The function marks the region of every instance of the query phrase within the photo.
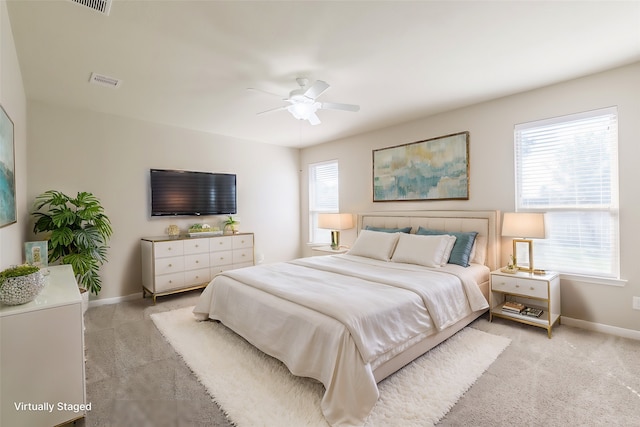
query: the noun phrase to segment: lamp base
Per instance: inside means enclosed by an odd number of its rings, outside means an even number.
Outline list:
[[[331,248],[334,250],[338,250],[340,246],[339,245],[340,236],[340,232],[336,230],[332,230],[331,233]]]

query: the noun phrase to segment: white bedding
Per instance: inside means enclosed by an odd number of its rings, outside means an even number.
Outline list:
[[[328,422],[336,426],[361,426],[379,397],[373,369],[419,339],[441,330],[474,312],[489,307],[479,288],[477,278],[486,276],[488,268],[480,265],[467,268],[451,265],[439,269],[380,261],[349,255],[325,257],[315,257],[225,272],[214,279],[205,290],[194,310],[194,314],[201,319],[209,318],[219,320],[264,352],[282,360],[293,374],[317,379],[324,384],[326,391],[322,401],[322,410]]]

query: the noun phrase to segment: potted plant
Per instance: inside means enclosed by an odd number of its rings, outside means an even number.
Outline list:
[[[51,263],[58,261],[63,264],[70,264],[80,286],[97,295],[101,289],[101,279],[99,275],[99,269],[102,264],[107,261],[107,244],[113,232],[109,218],[105,215],[104,210],[98,198],[89,192],[78,192],[75,198],[66,195],[59,191],[49,190],[36,197],[32,214],[35,218],[34,233],[49,232],[47,237],[49,251],[48,258]]]
[[[9,305],[17,305],[24,304],[33,300],[40,292],[43,288],[45,283],[44,278],[39,267],[32,265],[24,264],[26,265],[13,266],[0,272],[0,302]]]
[[[228,216],[228,218],[224,223],[224,234],[237,234],[239,231],[238,227],[239,221],[234,219],[232,216]]]

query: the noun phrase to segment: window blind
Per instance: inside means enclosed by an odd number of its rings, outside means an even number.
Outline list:
[[[618,163],[617,108],[613,107],[517,125],[514,130],[515,151],[516,205],[518,211],[545,211],[546,239],[537,241],[535,258],[539,267],[568,273],[617,278],[619,274],[618,189]]]
[[[318,213],[335,213],[339,211],[338,171],[338,162],[334,160],[326,162],[311,164],[309,167],[309,241],[313,243],[330,243],[330,230],[327,230],[318,228]]]

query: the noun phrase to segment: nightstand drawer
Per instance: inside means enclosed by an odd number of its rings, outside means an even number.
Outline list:
[[[548,288],[548,282],[544,281],[534,280],[512,277],[493,275],[492,278],[492,290],[538,298],[547,299],[549,295]]]

